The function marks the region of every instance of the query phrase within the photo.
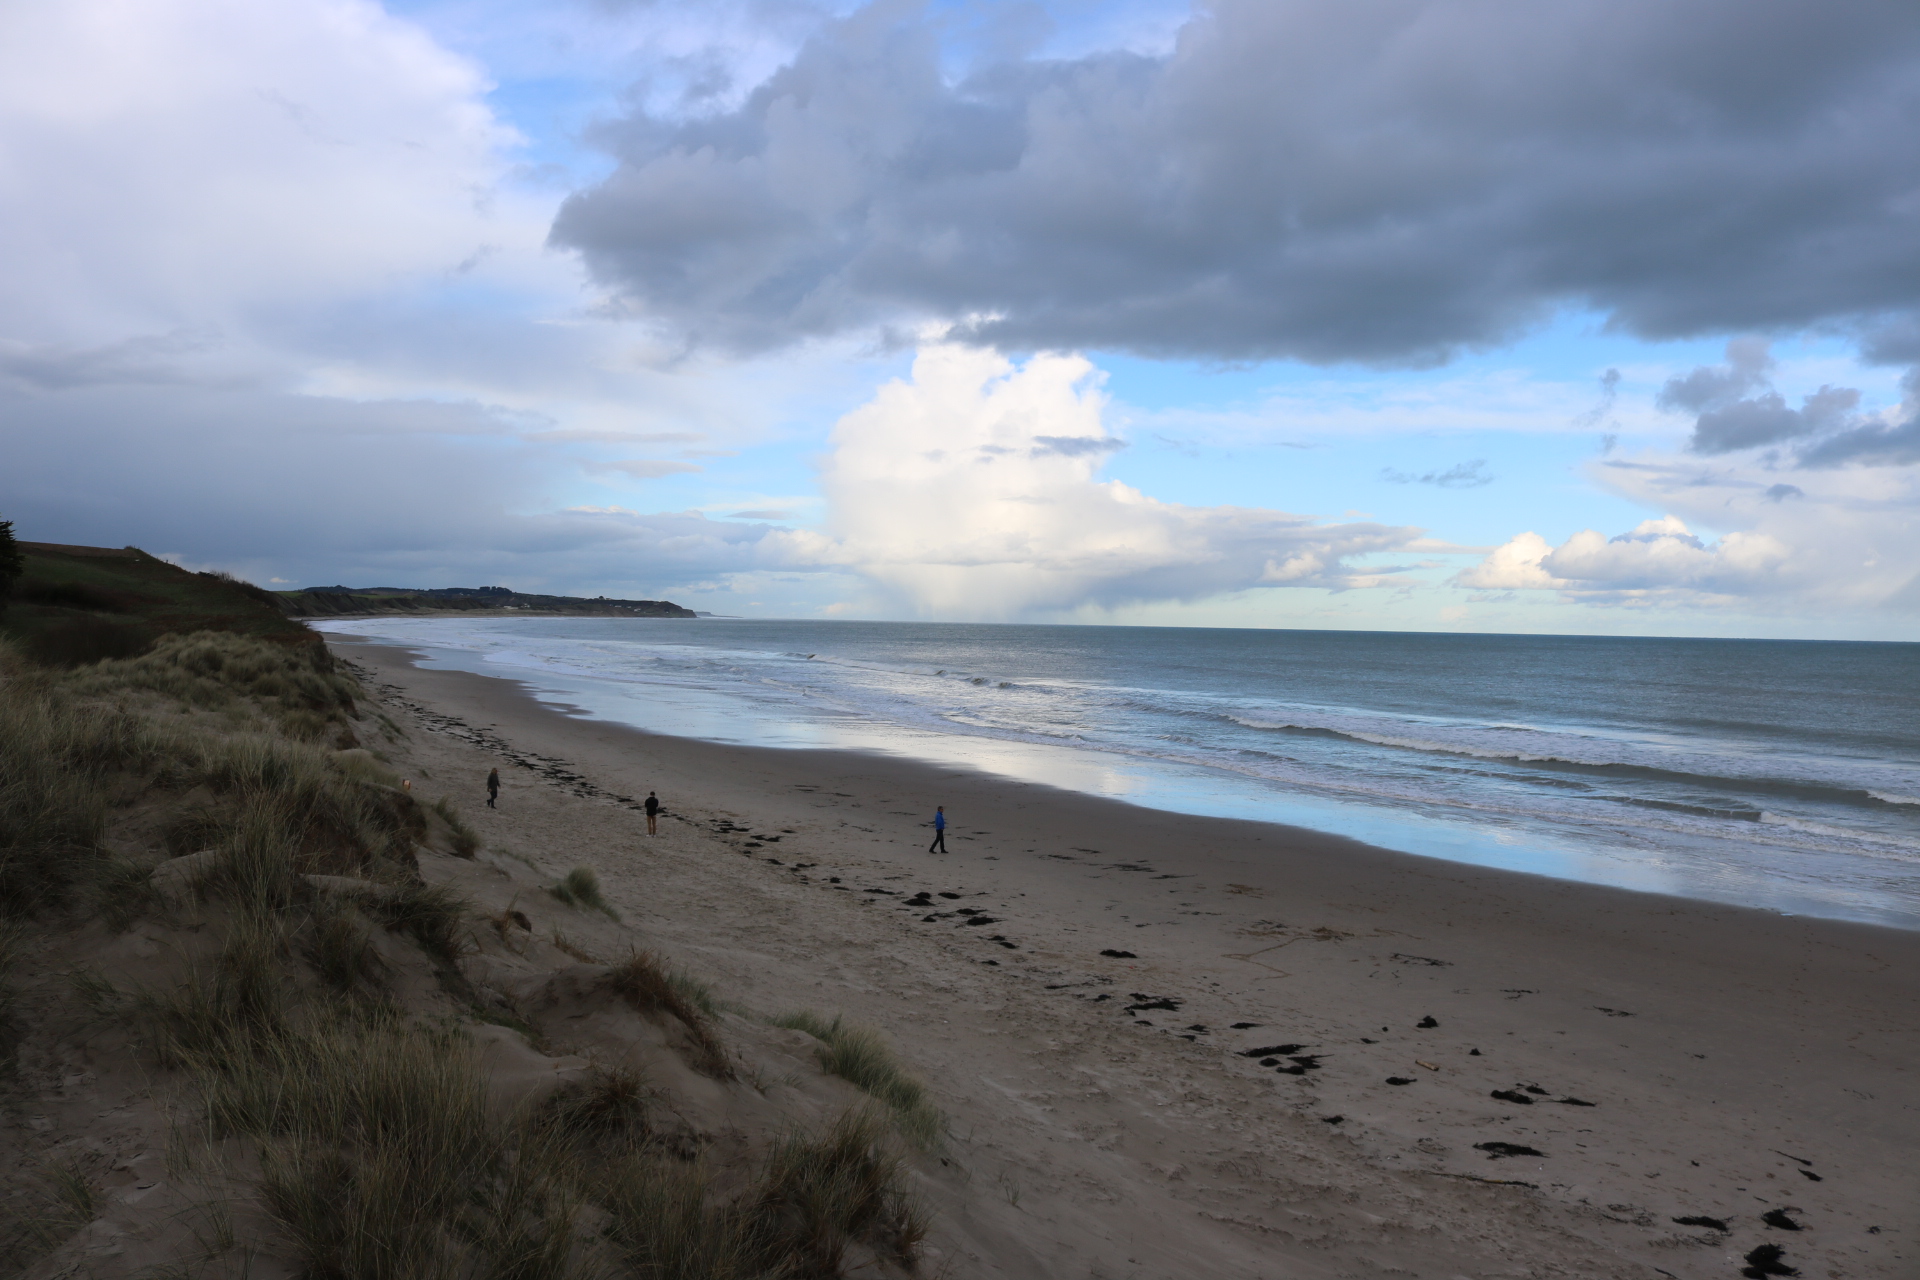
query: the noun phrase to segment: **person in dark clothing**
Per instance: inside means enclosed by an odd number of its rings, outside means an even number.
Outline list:
[[[487,807],[496,807],[495,803],[500,789],[500,781],[498,768],[490,769],[486,782],[486,789],[488,794]]]
[[[933,822],[935,833],[933,840],[929,847],[928,853],[937,851],[943,853],[947,852],[944,840],[944,832],[947,825],[943,806],[937,806]]]
[[[657,816],[662,806],[655,793],[650,791],[644,805],[647,821],[648,834],[651,836],[657,834]]]

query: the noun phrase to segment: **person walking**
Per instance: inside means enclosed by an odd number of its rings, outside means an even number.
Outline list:
[[[486,780],[486,788],[488,796],[487,805],[490,809],[496,807],[495,803],[500,789],[500,780],[497,767],[490,770]]]
[[[947,853],[944,841],[944,834],[947,823],[943,806],[936,806],[936,812],[933,823],[935,834],[933,840],[928,849],[929,854],[934,852]]]
[[[648,834],[652,836],[657,834],[657,818],[661,805],[655,793],[650,791],[644,805],[647,822]]]

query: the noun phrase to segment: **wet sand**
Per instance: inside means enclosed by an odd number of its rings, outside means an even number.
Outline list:
[[[406,649],[329,638],[411,730],[424,795],[452,794],[489,844],[558,868],[593,865],[615,904],[659,946],[759,1013],[808,1007],[883,1028],[926,1078],[953,1121],[953,1156],[972,1173],[970,1201],[944,1207],[949,1274],[1095,1276],[1734,1276],[1755,1247],[1774,1243],[1803,1275],[1905,1277],[1920,1273],[1919,1150],[1920,934],[1637,893],[1413,857],[1293,827],[1164,813],[1074,793],[871,754],[726,746],[655,735],[550,710],[511,680],[417,669]],[[935,803],[950,815],[947,855],[926,852]],[[500,809],[486,810],[479,780],[497,763],[505,785]],[[668,809],[652,840],[637,804],[655,789]]]

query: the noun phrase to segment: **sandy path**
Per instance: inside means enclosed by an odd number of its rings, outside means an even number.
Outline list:
[[[935,1236],[953,1276],[1735,1276],[1755,1245],[1777,1243],[1803,1275],[1907,1277],[1920,1270],[1913,1168],[1920,1109],[1912,1068],[1920,1032],[1920,935],[1629,893],[1418,859],[1285,827],[1168,815],[1039,787],[852,753],[766,751],[652,736],[547,711],[510,681],[415,669],[402,649],[336,642],[414,725],[423,794],[453,791],[486,840],[556,867],[593,865],[628,919],[731,996],[764,1013],[809,1006],[884,1028],[933,1085],[953,1121],[953,1158],[971,1174],[970,1195],[946,1200]],[[652,788],[670,806],[657,840],[625,803]],[[934,802],[954,817],[947,857],[924,852]],[[485,810],[477,781],[497,763],[507,784],[500,810]],[[1730,1232],[1673,1223],[1675,1216],[1722,1219]],[[1487,1142],[1542,1152],[1494,1157]],[[1776,1209],[1804,1230],[1767,1225]]]

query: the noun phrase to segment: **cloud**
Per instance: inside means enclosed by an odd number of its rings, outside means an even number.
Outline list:
[[[1629,533],[1609,538],[1591,529],[1580,531],[1556,548],[1534,532],[1521,534],[1454,579],[1455,585],[1485,590],[1556,589],[1575,599],[1609,603],[1646,602],[1647,597],[1673,594],[1744,595],[1779,572],[1788,558],[1788,548],[1767,534],[1735,532],[1711,547],[1690,532],[1682,520],[1671,516],[1644,521]]]
[[[1484,472],[1486,459],[1476,459],[1453,466],[1445,471],[1416,475],[1385,467],[1379,474],[1381,479],[1393,483],[1405,484],[1418,483],[1453,489],[1466,489],[1482,487],[1493,482],[1497,478]]]
[[[1920,42],[1907,0],[1876,0],[1816,10],[1789,0],[1623,0],[1515,7],[1492,0],[1395,0],[1369,5],[1217,0],[1194,13],[1163,56],[1109,51],[1066,57],[1009,56],[949,75],[935,11],[878,3],[826,25],[782,68],[729,108],[689,115],[639,109],[594,134],[618,167],[565,202],[551,230],[636,315],[696,340],[753,349],[850,329],[941,320],[958,336],[1011,349],[1122,349],[1154,355],[1421,362],[1503,339],[1568,304],[1606,311],[1616,327],[1650,337],[1780,328],[1911,314]]]
[[[0,206],[8,210],[0,272],[0,511],[45,540],[145,547],[266,580],[442,583],[490,581],[647,597],[764,570],[763,529],[685,512],[653,515],[579,504],[637,491],[627,481],[698,470],[697,461],[657,457],[738,444],[830,385],[836,406],[867,369],[830,344],[770,366],[663,357],[629,330],[582,315],[580,265],[543,247],[557,193],[526,194],[509,181],[516,138],[489,110],[487,72],[369,0],[143,0],[73,0],[58,6],[0,5]]]
[[[1566,601],[1606,606],[1736,608],[1797,618],[1920,607],[1920,473],[1902,468],[1846,468],[1805,473],[1802,485],[1782,483],[1763,463],[1716,462],[1648,454],[1636,459],[1597,461],[1588,466],[1589,475],[1628,501],[1668,512],[1611,538],[1593,529],[1582,530],[1556,546],[1532,530],[1518,535],[1451,580],[1453,585],[1481,591],[1553,591]],[[1704,525],[1727,530],[1716,539],[1694,531]]]
[[[1140,602],[1189,600],[1261,586],[1345,589],[1398,583],[1405,565],[1361,565],[1364,556],[1419,550],[1419,529],[1357,523],[1324,526],[1307,517],[1260,508],[1187,506],[1159,501],[1121,482],[1096,479],[1110,436],[1102,421],[1103,402],[1092,365],[1078,357],[1039,354],[1021,365],[981,349],[943,343],[919,351],[910,381],[893,381],[837,425],[821,482],[829,507],[825,530],[770,534],[796,563],[843,567],[869,580],[903,608],[928,617],[1008,618],[1057,615]],[[1071,450],[1032,447],[1036,439],[1083,441]]]
[[[1095,457],[1126,448],[1126,441],[1108,437],[1035,435],[1032,453],[1036,456],[1043,456],[1050,453],[1065,457]]]
[[[1668,381],[1656,399],[1659,408],[1696,412],[1697,418],[1688,447],[1695,453],[1718,455],[1806,437],[1850,423],[1861,398],[1858,390],[1825,385],[1803,399],[1800,409],[1790,408],[1782,396],[1769,388],[1768,380],[1775,363],[1766,340],[1748,337],[1735,339],[1728,344],[1726,365],[1700,367]]]
[[[484,580],[645,596],[688,581],[763,568],[765,529],[706,519],[697,512],[645,514],[617,509],[543,509],[542,496],[579,465],[523,443],[482,406],[401,401],[355,402],[238,389],[188,387],[161,398],[138,386],[102,386],[50,396],[0,385],[0,419],[7,427],[8,466],[0,478],[0,508],[29,539],[100,545],[135,544],[261,579],[435,585]]]
[[[1871,424],[1857,426],[1816,443],[1802,452],[1798,460],[1802,466],[1812,468],[1836,467],[1850,463],[1873,466],[1905,466],[1920,462],[1920,406],[1910,392],[1910,399],[1903,409],[1904,418],[1889,425]]]
[[[603,429],[555,429],[530,433],[523,437],[531,443],[583,443],[652,444],[697,443],[707,438],[704,434],[687,432],[643,432]]]
[[[633,479],[646,479],[659,478],[675,474],[700,472],[703,468],[690,463],[666,460],[619,460],[586,462],[583,467],[591,474],[621,474]]]
[[[1695,453],[1718,454],[1759,447],[1811,435],[1845,418],[1860,402],[1858,390],[1823,386],[1818,391],[1803,398],[1801,409],[1790,409],[1781,395],[1771,391],[1699,415],[1690,444]]]
[[[754,509],[730,512],[726,518],[759,521],[787,521],[793,519],[796,514],[790,511],[775,509]]]
[[[1720,366],[1699,366],[1687,374],[1669,379],[1656,398],[1659,408],[1699,413],[1732,403],[1756,386],[1763,385],[1776,362],[1771,354],[1770,343],[1764,339],[1748,336],[1730,340],[1726,348],[1727,363]]]
[[[1662,409],[1697,412],[1688,448],[1698,454],[1719,455],[1799,441],[1793,462],[1803,468],[1830,468],[1844,465],[1897,466],[1920,461],[1920,368],[1906,376],[1907,401],[1898,412],[1875,419],[1856,412],[1862,397],[1857,389],[1825,385],[1803,398],[1800,408],[1792,408],[1768,382],[1775,362],[1764,339],[1740,338],[1728,343],[1726,365],[1699,367],[1666,383],[1655,403]]]
[[[217,350],[221,343],[219,333],[178,329],[164,333],[140,334],[115,341],[91,345],[38,343],[0,339],[0,373],[40,389],[54,391],[104,384],[137,384],[164,385],[208,380],[191,369],[193,358]]]
[[[231,333],[419,274],[447,272],[500,232],[500,223],[478,205],[501,168],[496,152],[510,137],[485,108],[482,72],[367,0],[303,0],[265,5],[239,0],[152,0],[131,6],[78,0],[68,4],[0,6],[0,125],[9,155],[0,182],[9,230],[0,247],[0,335],[31,333],[46,352],[96,353],[65,364],[76,375],[123,378],[149,354],[116,346],[127,332],[164,333],[215,328]]]
[[[1599,401],[1594,406],[1577,417],[1575,421],[1578,426],[1588,428],[1598,425],[1611,413],[1618,399],[1619,387],[1624,377],[1617,368],[1607,368],[1600,378],[1601,394]]]

